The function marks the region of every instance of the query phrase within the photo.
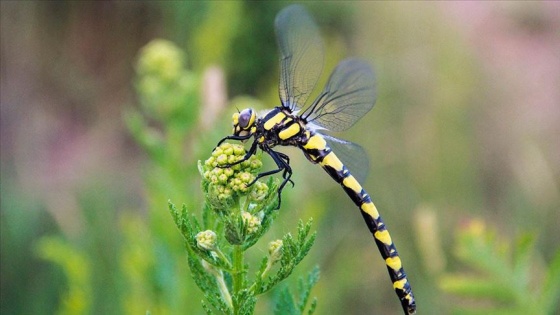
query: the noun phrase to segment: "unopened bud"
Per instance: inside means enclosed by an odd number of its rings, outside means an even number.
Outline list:
[[[217,237],[216,233],[210,230],[206,230],[206,231],[199,232],[195,237],[197,241],[197,246],[202,249],[210,251],[212,251],[216,250],[217,238]]]

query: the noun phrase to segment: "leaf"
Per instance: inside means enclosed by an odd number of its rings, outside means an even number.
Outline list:
[[[238,294],[233,296],[234,304],[238,306],[238,313],[241,314],[246,314],[248,315],[253,314],[255,305],[257,300],[256,299],[250,291],[251,290],[241,290]]]
[[[280,292],[278,296],[277,301],[275,305],[274,314],[279,315],[295,315],[299,314],[296,308],[294,300],[287,287],[284,287]]]
[[[316,266],[308,275],[305,279],[300,277],[298,280],[298,290],[299,292],[297,301],[295,298],[287,287],[282,289],[276,299],[275,310],[275,314],[282,315],[286,314],[289,315],[303,315],[312,289],[319,279],[319,268]],[[314,298],[309,311],[308,314],[312,314],[316,307],[317,302]]]
[[[276,274],[270,277],[263,285],[260,289],[262,290],[256,294],[264,293],[286,278],[292,273],[294,268],[299,264],[308,253],[315,240],[316,233],[309,235],[312,222],[311,218],[305,226],[301,220],[298,222],[298,235],[295,241],[293,237],[290,233],[286,234],[283,239],[283,243],[282,256],[280,260],[280,267]]]
[[[315,266],[313,270],[309,274],[305,282],[301,279],[299,280],[300,288],[299,287],[300,292],[298,308],[299,308],[301,314],[302,314],[306,306],[310,296],[312,287],[318,282],[319,278],[320,271],[318,266]]]

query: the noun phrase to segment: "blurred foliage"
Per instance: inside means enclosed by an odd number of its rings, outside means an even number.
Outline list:
[[[147,174],[148,223],[139,217],[135,219],[139,214],[129,214],[140,227],[135,227],[140,233],[143,229],[150,246],[141,248],[142,242],[135,246],[140,252],[128,257],[123,255],[123,265],[134,288],[130,293],[126,307],[132,314],[142,309],[157,313],[179,313],[188,308],[192,300],[198,297],[191,283],[183,283],[188,276],[181,243],[170,228],[174,222],[164,210],[167,198],[175,198],[192,206],[195,200],[185,192],[197,190],[195,161],[193,149],[199,139],[190,136],[197,125],[201,100],[200,91],[201,75],[186,69],[185,54],[175,44],[164,40],[154,40],[143,48],[139,55],[136,68],[137,74],[136,86],[140,105],[140,111],[130,109],[125,116],[126,123],[134,138],[148,154],[151,164]],[[131,238],[130,241],[137,242],[138,238]]]
[[[442,291],[457,297],[455,304],[452,308],[452,314],[555,314],[560,300],[560,251],[556,252],[553,260],[549,266],[543,265],[541,256],[534,249],[535,240],[533,236],[529,234],[522,235],[513,242],[499,240],[494,231],[488,229],[482,221],[472,221],[469,225],[459,230],[455,247],[455,255],[460,262],[473,271],[467,272],[445,274],[441,276],[439,285]]]
[[[190,277],[182,241],[166,208],[168,199],[195,211],[203,203],[196,163],[208,155],[218,140],[231,132],[230,115],[238,108],[249,106],[264,109],[278,104],[278,64],[272,19],[287,2],[118,2],[1,2],[1,110],[0,245],[0,314],[51,314],[81,307],[93,314],[201,314],[205,309],[192,306],[204,298]],[[362,144],[371,157],[370,178],[365,182],[397,245],[422,314],[465,313],[506,308],[511,313],[532,312],[537,304],[547,314],[559,314],[557,280],[560,207],[557,148],[557,106],[547,107],[541,99],[556,101],[555,94],[540,89],[554,80],[555,59],[546,60],[547,45],[557,44],[557,17],[546,2],[518,3],[306,2],[325,38],[327,57],[324,75],[345,55],[358,55],[372,61],[378,80],[378,100],[373,111],[342,137]],[[317,230],[316,244],[296,272],[320,265],[323,276],[312,290],[320,302],[316,314],[401,313],[382,262],[362,220],[340,188],[296,151],[288,149],[294,171],[295,189],[287,188],[275,225],[263,238],[271,241],[297,225],[297,219],[313,217]],[[209,107],[203,93],[208,66],[222,67],[227,78],[228,109]],[[293,301],[292,308],[277,308],[280,313],[296,311],[308,289],[302,287],[296,293],[276,292],[283,301]],[[480,216],[488,228],[476,236],[461,228],[463,220]],[[255,313],[270,313],[275,307],[267,297],[257,304]],[[71,270],[78,260],[82,266],[78,273]],[[551,76],[535,75],[541,67]],[[460,229],[456,245],[451,237]],[[254,265],[258,258],[250,257],[246,261]],[[166,38],[147,45],[154,38]]]
[[[90,297],[92,293],[91,284],[91,268],[89,264],[91,259],[77,249],[68,244],[64,240],[53,237],[43,237],[37,244],[37,254],[42,258],[60,266],[63,270],[68,282],[68,291],[61,297],[60,306],[56,313],[64,315],[90,313],[91,301]]]

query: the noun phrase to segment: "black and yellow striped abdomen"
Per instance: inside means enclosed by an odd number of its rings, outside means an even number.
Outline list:
[[[347,194],[358,207],[369,229],[386,264],[395,291],[399,298],[404,309],[410,314],[415,314],[416,310],[415,300],[400,259],[397,250],[385,225],[370,197],[360,184],[344,165],[327,144],[325,140],[321,135],[309,130],[305,130],[305,133],[300,145],[306,156],[312,163],[317,163],[337,182],[341,185]]]

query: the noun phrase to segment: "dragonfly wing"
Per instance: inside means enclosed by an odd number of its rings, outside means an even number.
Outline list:
[[[369,170],[369,160],[365,151],[361,146],[352,142],[340,139],[323,134],[320,134],[326,141],[329,146],[345,166],[349,169],[351,173],[362,185],[367,177]]]
[[[370,66],[366,62],[356,59],[347,59],[340,62],[331,75],[328,82],[323,91],[314,103],[308,107],[302,115],[306,120],[326,129],[333,131],[342,131],[351,127],[372,108],[376,100],[375,76],[373,71]]]
[[[279,92],[281,101],[283,106],[291,109],[292,111],[297,110],[303,106],[315,86],[322,71],[324,59],[324,54],[323,43],[318,29],[316,25],[304,8],[300,5],[291,5],[280,12],[277,16],[275,22],[275,27],[280,53],[280,77]]]

